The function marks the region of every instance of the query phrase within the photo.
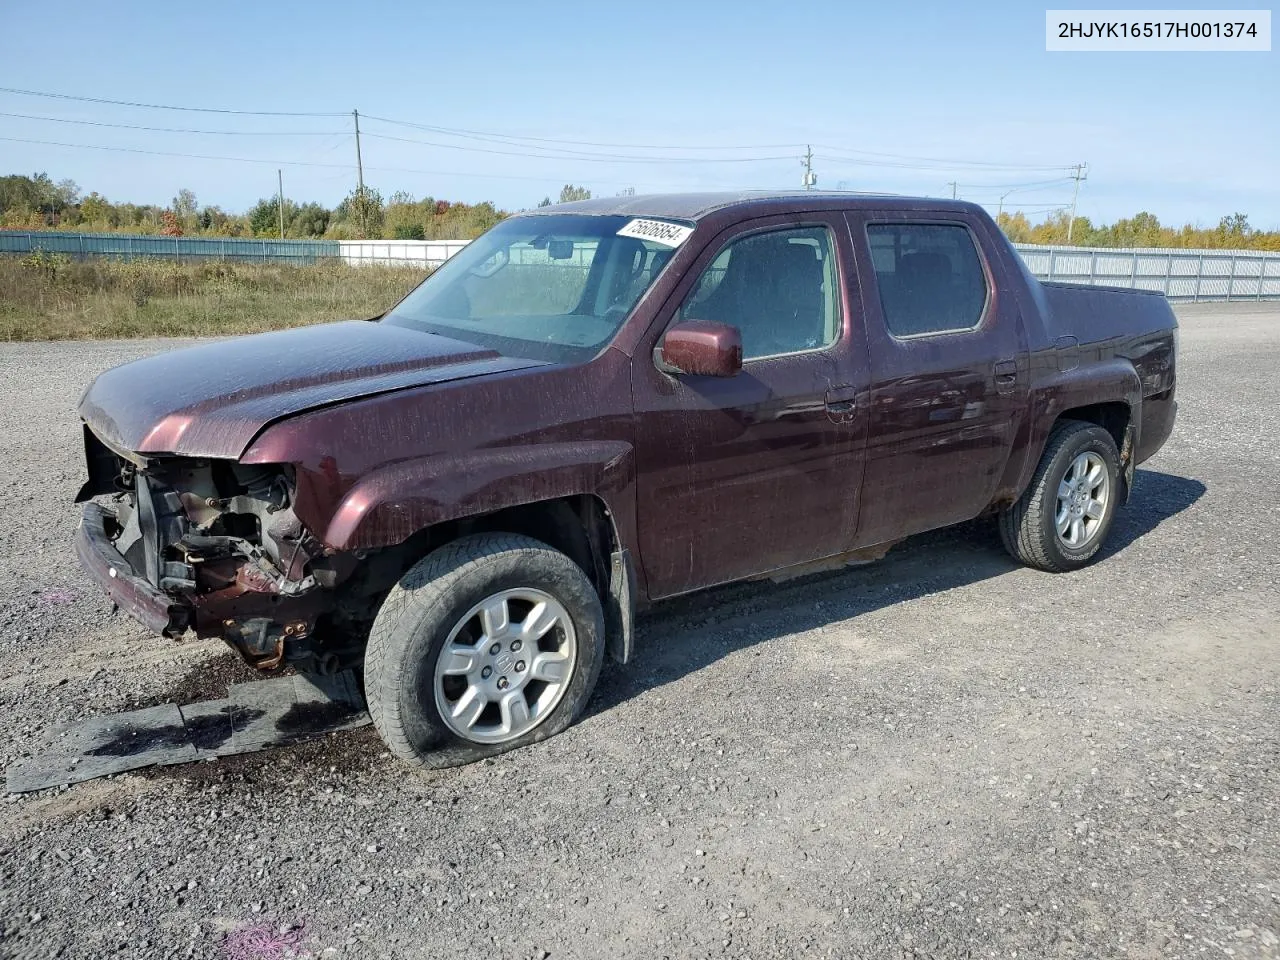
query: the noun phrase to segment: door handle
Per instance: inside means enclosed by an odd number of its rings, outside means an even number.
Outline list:
[[[1004,393],[1012,391],[1017,382],[1017,362],[1011,358],[995,362],[993,370],[995,384],[998,392]]]
[[[839,385],[826,390],[825,404],[829,417],[833,420],[838,422],[851,419],[856,415],[857,405],[857,388],[852,385]]]

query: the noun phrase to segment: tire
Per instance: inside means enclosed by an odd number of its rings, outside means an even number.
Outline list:
[[[1019,500],[1000,514],[998,524],[1004,546],[1015,559],[1028,566],[1048,572],[1065,572],[1083,567],[1095,557],[1108,534],[1121,496],[1120,459],[1113,437],[1104,429],[1090,423],[1065,419],[1054,426],[1030,484]],[[1093,486],[1094,465],[1106,476],[1102,485]],[[1065,503],[1068,526],[1066,534],[1058,532]],[[1083,463],[1091,468],[1077,476]],[[1097,495],[1105,488],[1105,498]],[[1065,501],[1060,498],[1071,490]],[[1101,510],[1095,505],[1102,500]]]
[[[373,722],[394,755],[421,767],[437,769],[470,763],[551,737],[568,727],[580,714],[593,692],[605,654],[604,625],[600,599],[583,570],[564,554],[532,538],[511,534],[481,534],[463,537],[436,550],[415,564],[389,592],[373,624],[365,658],[365,692]],[[553,624],[543,635],[536,634],[548,621]]]

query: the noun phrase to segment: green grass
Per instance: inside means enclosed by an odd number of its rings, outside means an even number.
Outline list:
[[[258,332],[338,319],[365,318],[383,312],[426,275],[426,271],[405,267],[351,266],[338,262],[298,265],[205,261],[190,263],[162,260],[113,261],[104,259],[73,261],[57,255],[37,254],[25,257],[0,256],[0,341],[128,338],[158,336],[213,336]]]

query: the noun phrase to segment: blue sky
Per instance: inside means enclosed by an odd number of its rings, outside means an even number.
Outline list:
[[[477,139],[363,119],[365,180],[383,191],[527,208],[569,181],[603,194],[717,188],[798,188],[804,144],[813,143],[819,186],[949,196],[953,179],[962,197],[1005,207],[1037,211],[1071,199],[1066,167],[1089,162],[1078,210],[1099,222],[1149,209],[1164,221],[1214,224],[1224,214],[1243,210],[1255,227],[1280,229],[1280,53],[1046,53],[1043,5],[997,1],[982,5],[830,2],[556,2],[344,3],[316,0],[310,3],[0,3],[0,86],[126,101],[258,111],[344,113],[325,117],[269,117],[147,109],[0,93],[0,137],[261,160],[257,163],[170,157],[0,140],[0,173],[45,171],[117,200],[164,203],[185,186],[202,201],[240,211],[274,191],[279,160],[289,198],[335,204],[355,183],[350,112],[489,136]],[[237,135],[160,132],[22,118],[10,114],[171,128],[240,131]],[[586,159],[571,152],[645,159]]]

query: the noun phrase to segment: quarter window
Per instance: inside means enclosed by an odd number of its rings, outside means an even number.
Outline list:
[[[680,311],[679,319],[717,321],[738,327],[742,338],[744,360],[821,348],[836,341],[840,327],[838,288],[831,235],[824,227],[758,232],[729,243],[704,271]]]
[[[899,338],[971,329],[980,322],[987,298],[986,279],[970,231],[959,224],[868,224],[867,233],[884,319],[890,332]]]

